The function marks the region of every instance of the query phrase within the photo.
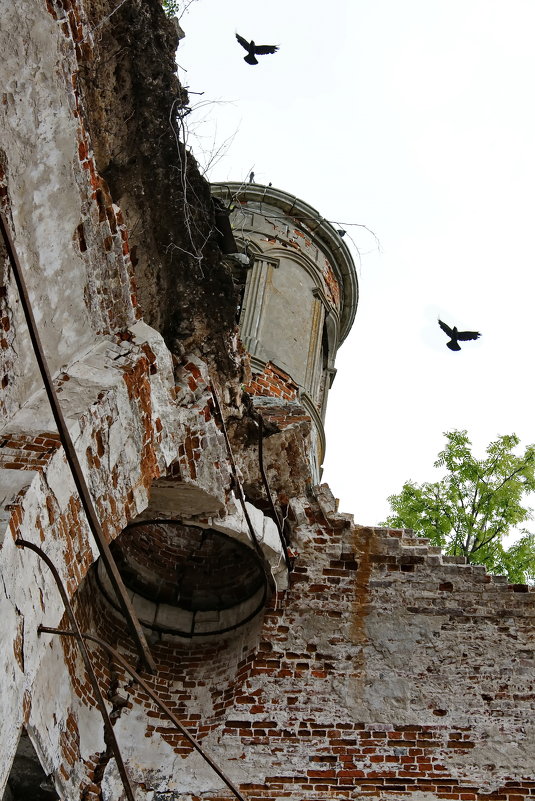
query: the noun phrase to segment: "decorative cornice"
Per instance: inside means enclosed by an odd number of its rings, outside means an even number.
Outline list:
[[[345,339],[353,323],[358,303],[358,283],[355,266],[349,249],[332,225],[320,215],[318,211],[300,199],[281,190],[259,184],[241,184],[237,182],[220,182],[212,184],[212,193],[226,202],[255,203],[261,207],[263,203],[273,208],[280,209],[284,215],[302,221],[317,246],[332,264],[337,278],[340,282],[342,293],[342,300],[339,345]]]

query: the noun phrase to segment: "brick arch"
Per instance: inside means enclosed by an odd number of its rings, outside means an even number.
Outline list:
[[[268,595],[268,585],[264,565],[254,549],[239,540],[213,528],[197,526],[174,520],[158,519],[129,525],[115,541],[111,549],[126,586],[132,595],[132,603],[142,625],[156,636],[166,634],[184,638],[219,637],[242,626],[257,615],[264,606]],[[121,614],[110,581],[100,561],[94,574],[99,590],[116,613]]]
[[[195,737],[201,739],[220,728],[246,691],[245,684],[259,656],[266,647],[262,640],[263,615],[261,614],[243,626],[219,637],[190,639],[153,632],[150,636],[151,649],[158,671],[153,677],[145,676],[153,688]],[[126,718],[125,725],[137,731],[138,743],[142,735],[160,737],[174,750],[175,754],[185,758],[192,753],[192,747],[176,730],[168,728],[168,721],[141,689],[129,681],[129,676],[119,667],[112,665],[106,653],[97,647],[92,649],[95,668],[104,692],[110,687],[127,700],[122,713]],[[119,617],[110,613],[110,607],[99,588],[93,570],[83,582],[73,600],[77,618],[83,630],[95,634],[117,649],[135,666],[137,655]],[[73,683],[73,691],[86,706],[94,706],[94,701],[82,666],[77,664],[78,678]],[[78,662],[74,642],[66,637],[62,642],[70,663]]]

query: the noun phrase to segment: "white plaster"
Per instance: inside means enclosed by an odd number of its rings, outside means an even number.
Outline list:
[[[280,538],[277,526],[273,520],[267,516],[263,516],[262,545],[264,550],[268,549],[275,554],[280,554],[281,550],[281,545]]]
[[[54,455],[50,461],[46,473],[46,481],[58,505],[59,512],[62,513],[67,509],[70,499],[75,491],[75,484],[66,461],[65,453],[61,447]]]
[[[272,519],[264,515],[262,511],[258,509],[249,502],[245,502],[246,507],[252,526],[265,557],[274,571],[279,572],[281,564],[284,560],[282,546],[276,525]],[[199,525],[206,525],[252,547],[252,542],[250,530],[240,504],[235,501],[235,511],[231,514],[218,518],[213,518],[206,524],[199,523]]]
[[[495,723],[486,728],[484,739],[479,740],[468,754],[451,754],[447,761],[448,766],[456,776],[463,777],[469,776],[478,781],[485,790],[489,792],[499,787],[504,773],[514,775],[522,772],[523,766],[528,766],[532,764],[535,751],[535,726],[533,722],[527,725],[517,726],[512,725],[508,720],[499,724]],[[493,769],[489,772],[489,765],[494,765]]]
[[[77,160],[76,123],[70,106],[68,83],[74,67],[62,33],[43,4],[2,0],[0,7],[2,26],[0,33],[0,49],[3,55],[2,88],[9,100],[1,106],[2,146],[8,157],[9,192],[12,205],[15,239],[45,350],[53,374],[77,350],[85,348],[94,336],[83,293],[87,278],[85,263],[73,246],[73,235],[81,217],[81,198],[74,170]],[[19,305],[15,316],[16,346],[18,357],[16,380],[21,398],[30,396],[41,384]]]
[[[96,708],[90,708],[73,698],[71,701],[71,705],[76,707],[75,711],[78,724],[80,739],[80,753],[81,759],[88,759],[92,754],[99,753],[105,750],[104,727],[102,717]]]
[[[36,471],[23,471],[5,468],[0,470],[0,547],[1,547],[5,534],[9,534],[9,521],[11,517],[11,510],[5,507],[14,503],[18,495],[28,488],[36,476]]]

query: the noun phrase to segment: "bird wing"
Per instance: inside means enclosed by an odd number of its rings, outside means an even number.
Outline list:
[[[255,45],[255,54],[259,54],[261,55],[268,54],[272,54],[279,50],[279,46],[263,45]]]
[[[249,42],[237,33],[235,34],[236,38],[242,47],[248,51],[249,49]]]
[[[467,331],[458,332],[457,339],[462,341],[473,340],[477,340],[481,335],[479,332]]]
[[[439,319],[438,322],[440,327],[449,337],[453,338],[453,331],[449,326]]]

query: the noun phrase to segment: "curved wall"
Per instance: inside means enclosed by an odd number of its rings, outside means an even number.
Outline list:
[[[358,286],[355,268],[350,252],[337,231],[313,208],[296,197],[274,188],[256,184],[220,183],[212,185],[212,193],[230,209],[230,219],[237,247],[248,261],[246,275],[241,278],[244,288],[239,321],[242,341],[250,356],[257,383],[252,385],[252,394],[279,396],[271,391],[266,369],[274,366],[297,385],[297,396],[313,421],[313,474],[319,480],[319,467],[324,458],[325,440],[323,426],[328,392],[335,374],[334,364],[338,348],[348,334],[355,316],[358,299]]]

